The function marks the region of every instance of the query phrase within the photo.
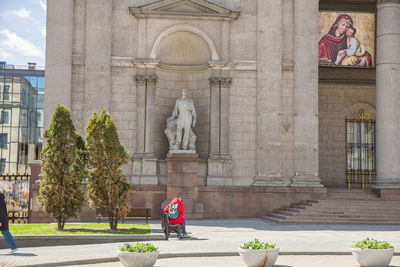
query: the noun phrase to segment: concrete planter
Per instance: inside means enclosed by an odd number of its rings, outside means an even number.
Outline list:
[[[279,252],[279,248],[269,249],[264,250],[246,249],[238,248],[238,251],[241,258],[247,266],[252,267],[272,267],[275,263],[277,259]]]
[[[124,266],[127,267],[152,267],[156,263],[158,256],[159,252],[158,250],[151,252],[146,252],[142,253],[136,252],[127,252],[118,250],[117,254],[119,259]]]
[[[388,266],[392,258],[394,250],[394,248],[382,249],[368,249],[352,248],[351,250],[353,255],[357,261],[361,266],[368,267],[384,267]]]

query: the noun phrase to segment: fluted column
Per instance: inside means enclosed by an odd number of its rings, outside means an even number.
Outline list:
[[[157,80],[157,76],[155,75],[149,75],[151,76],[147,76],[146,81],[146,114],[145,119],[146,117],[145,136],[145,153],[153,154],[154,152],[154,125],[155,119],[154,121],[155,105],[155,93]]]
[[[230,174],[231,162],[231,158],[229,154],[229,90],[231,83],[231,78],[212,77],[209,79],[210,85],[210,152],[208,160],[208,166],[207,185],[218,185],[223,186],[232,185],[232,179]]]
[[[376,81],[376,105],[377,113],[376,117],[377,131],[377,188],[400,188],[400,140],[399,136],[400,130],[400,121],[399,117],[400,111],[400,106],[399,102],[400,98],[400,0],[377,0],[377,36]]]
[[[220,154],[222,154],[228,156],[229,152],[229,97],[229,90],[231,85],[232,79],[230,78],[221,78],[220,95]]]
[[[295,19],[294,28],[295,41],[294,46],[294,166],[295,176],[293,177],[291,186],[299,186],[322,187],[318,171],[318,58],[317,54],[318,36],[319,31],[318,24],[319,0],[295,0],[294,15]]]
[[[135,79],[136,81],[136,101],[137,123],[137,148],[136,152],[140,153],[144,153],[145,151],[145,131],[144,133],[146,117],[145,119],[146,112],[145,108],[146,96],[146,76],[144,75],[136,75]]]
[[[217,155],[219,152],[220,135],[219,128],[220,121],[219,120],[220,116],[219,115],[220,91],[220,78],[216,77],[209,78],[210,90],[210,147],[209,151],[210,155]]]

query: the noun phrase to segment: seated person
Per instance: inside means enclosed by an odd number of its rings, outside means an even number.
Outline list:
[[[164,212],[168,215],[169,219],[169,224],[182,224],[183,234],[185,238],[189,237],[189,236],[186,231],[185,221],[184,216],[184,209],[183,200],[180,198],[175,198],[165,207]]]

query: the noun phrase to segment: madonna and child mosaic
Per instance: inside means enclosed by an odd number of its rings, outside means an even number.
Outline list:
[[[343,13],[323,11],[319,13],[319,26],[320,32],[318,49],[319,65],[328,66],[341,66],[364,67],[374,67],[375,35],[375,14],[367,13]]]

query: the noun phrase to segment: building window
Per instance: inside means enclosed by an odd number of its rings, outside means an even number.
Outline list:
[[[3,88],[3,100],[9,100],[9,85],[4,85]]]
[[[1,111],[1,115],[0,122],[2,124],[8,124],[9,122],[9,112],[7,111]]]
[[[375,136],[375,118],[370,114],[360,110],[359,112],[346,120],[346,157],[347,159],[346,176],[347,183],[349,188],[351,183],[359,183],[363,189],[366,183],[375,183],[376,179],[376,159]]]
[[[0,133],[0,148],[7,148],[8,138],[8,134],[6,133]]]

